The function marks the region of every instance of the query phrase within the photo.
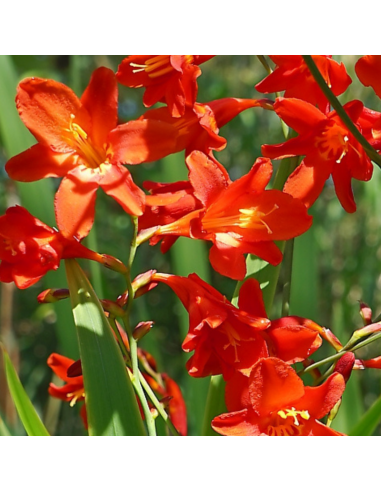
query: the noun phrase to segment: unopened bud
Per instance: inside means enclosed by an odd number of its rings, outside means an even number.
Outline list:
[[[332,331],[326,328],[323,328],[323,332],[322,337],[338,352],[343,349],[343,346],[339,340],[332,332]]]
[[[68,289],[47,289],[38,295],[37,298],[38,302],[42,304],[47,303],[54,303],[59,301],[65,299],[69,298],[70,294]]]
[[[159,284],[152,281],[152,277],[156,272],[156,270],[151,270],[139,275],[134,279],[132,283],[132,287],[134,292],[134,298],[140,297],[154,288]],[[127,305],[128,299],[128,290],[117,299],[117,303],[121,306]]]
[[[125,314],[125,312],[121,306],[117,303],[113,301],[109,300],[100,300],[101,304],[104,310],[110,314],[114,317],[118,318],[122,318]]]
[[[350,377],[355,364],[355,355],[351,352],[347,352],[340,358],[336,364],[335,368],[335,372],[341,374],[344,378],[346,384]]]
[[[150,322],[143,322],[139,323],[133,331],[133,336],[136,341],[140,340],[148,333],[149,333],[152,328],[154,324],[152,321],[148,321]]]
[[[128,270],[126,266],[119,260],[111,256],[107,255],[102,255],[102,261],[103,265],[112,270],[116,272],[120,273],[124,275],[128,273]]]
[[[366,326],[372,323],[372,311],[366,303],[360,302],[360,314],[364,322],[365,327]]]

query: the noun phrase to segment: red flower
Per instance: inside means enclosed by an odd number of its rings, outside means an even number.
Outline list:
[[[381,98],[381,55],[366,55],[358,60],[355,67],[356,74],[364,86],[368,87],[371,86],[374,90],[376,92],[377,96]]]
[[[193,152],[186,160],[189,171],[189,179],[194,191],[194,195],[204,206],[171,223],[158,227],[151,235],[156,236],[182,236],[214,242],[210,254],[210,260],[213,268],[221,274],[237,280],[242,280],[246,273],[246,264],[244,254],[248,253],[256,255],[276,266],[282,259],[282,254],[273,241],[286,240],[301,234],[308,230],[312,222],[312,217],[308,216],[304,205],[290,196],[277,190],[265,190],[272,173],[272,165],[268,159],[258,159],[248,174],[232,183],[220,164],[200,152]]]
[[[24,289],[34,284],[50,270],[58,269],[61,259],[70,258],[85,258],[104,263],[104,257],[86,248],[74,239],[67,239],[62,234],[51,228],[34,217],[23,207],[17,206],[8,209],[5,215],[0,217],[0,282],[15,282],[18,288]]]
[[[329,413],[341,397],[345,389],[345,384],[343,376],[337,373],[333,374],[325,383],[318,387],[305,387],[302,381],[291,367],[281,360],[274,358],[267,358],[257,362],[253,368],[248,381],[248,388],[245,401],[246,405],[243,409],[241,401],[236,401],[237,396],[233,393],[227,393],[226,403],[229,412],[214,419],[212,423],[213,429],[220,434],[227,436],[337,436],[342,435],[318,421]]]
[[[270,327],[261,333],[267,343],[270,356],[281,359],[289,364],[293,364],[303,361],[312,355],[322,344],[322,337],[326,338],[326,329],[321,327],[309,319],[293,316],[289,316],[271,321]],[[240,290],[239,308],[253,316],[268,318],[264,305],[262,293],[258,280],[252,278],[247,280]]]
[[[194,150],[199,150],[209,155],[213,150],[220,151],[224,149],[227,143],[225,138],[218,135],[220,129],[235,117],[243,111],[253,107],[272,108],[272,102],[267,99],[248,99],[226,98],[209,102],[205,104],[195,103],[193,107],[187,107],[183,115],[179,118],[172,117],[166,107],[150,110],[146,112],[141,116],[140,121],[159,122],[163,125],[169,125],[175,135],[174,148],[167,153],[176,153],[185,150],[186,157]]]
[[[67,377],[68,370],[75,362],[75,361],[61,355],[54,353],[48,358],[47,364],[60,379],[67,383],[63,387],[58,387],[54,384],[50,382],[49,390],[49,394],[54,397],[65,401],[70,402],[70,406],[74,406],[77,401],[81,401],[85,399],[85,393],[83,379],[82,375],[75,377]]]
[[[198,89],[196,79],[201,75],[201,71],[198,65],[214,57],[216,55],[131,55],[123,60],[116,75],[119,82],[124,85],[130,87],[146,87],[143,99],[143,102],[146,107],[150,107],[159,101],[167,103],[171,116],[176,117],[183,116],[187,105],[191,106],[195,103]]]
[[[195,351],[187,364],[187,370],[191,376],[198,378],[221,374],[228,380],[236,370],[246,374],[259,358],[268,356],[266,344],[259,333],[268,327],[270,322],[264,318],[253,316],[234,306],[221,294],[194,274],[187,278],[157,273],[153,275],[153,280],[164,283],[171,287],[189,313],[189,332],[182,346],[185,352]]]
[[[281,159],[292,156],[306,156],[302,163],[291,175],[285,185],[284,191],[301,200],[309,207],[316,201],[329,177],[332,176],[337,195],[344,209],[350,213],[355,212],[356,207],[351,186],[351,178],[366,182],[372,178],[373,167],[370,159],[362,147],[345,126],[335,111],[326,115],[309,103],[296,99],[290,99],[278,98],[274,106],[275,111],[287,124],[298,132],[299,136],[279,145],[265,145],[261,147],[263,155],[272,159]],[[353,101],[343,107],[356,125],[359,118],[366,119],[372,115],[364,112],[363,104],[359,101]]]
[[[323,113],[327,113],[330,107],[329,102],[316,82],[301,55],[268,55],[277,66],[275,70],[267,77],[263,81],[256,85],[256,89],[260,92],[265,93],[273,93],[285,91],[284,97],[298,98],[318,106]],[[312,55],[313,60],[317,66],[324,79],[336,96],[342,94],[352,82],[346,71],[345,66],[331,59],[331,55]]]
[[[18,181],[33,181],[49,177],[63,177],[55,202],[56,215],[59,228],[65,236],[81,238],[85,237],[91,228],[94,220],[96,191],[100,187],[120,204],[127,213],[137,216],[143,213],[145,195],[134,183],[129,172],[122,164],[136,164],[159,159],[173,152],[174,139],[173,128],[157,121],[134,121],[117,126],[117,82],[114,73],[109,69],[102,67],[94,72],[87,88],[80,99],[66,85],[50,80],[35,78],[28,78],[21,81],[18,87],[16,102],[18,110],[23,121],[39,143],[8,161],[5,168],[11,178]]]

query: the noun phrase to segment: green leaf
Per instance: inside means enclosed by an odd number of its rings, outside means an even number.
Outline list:
[[[10,393],[19,415],[21,421],[26,431],[29,436],[50,436],[46,429],[31,402],[21,383],[8,354],[2,345],[0,345],[2,349],[7,382]]]
[[[350,433],[350,436],[372,436],[377,427],[381,421],[381,395],[365,414],[355,427]]]
[[[75,324],[77,329],[84,381],[86,398],[86,405],[89,428],[89,434],[95,436],[133,436],[146,434],[131,381],[128,375],[125,364],[107,319],[96,295],[90,283],[81,268],[75,260],[66,260],[65,263]]]
[[[0,436],[4,437],[8,437],[12,435],[10,431],[6,425],[0,413]]]

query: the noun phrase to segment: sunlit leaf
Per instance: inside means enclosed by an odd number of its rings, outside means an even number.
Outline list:
[[[112,331],[103,310],[95,293],[87,278],[78,264],[75,260],[66,260],[65,262],[73,312],[79,343],[86,398],[86,406],[90,435],[99,436],[121,436],[144,435],[145,431],[131,382],[127,372],[126,367]]]

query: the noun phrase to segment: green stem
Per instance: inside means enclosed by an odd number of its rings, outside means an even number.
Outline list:
[[[137,241],[138,221],[137,217],[132,216],[131,218],[133,225],[133,236],[131,242],[130,252],[127,267],[127,272],[125,275],[127,285],[128,297],[125,313],[123,320],[125,328],[129,338],[131,363],[133,376],[132,377],[132,381],[142,406],[147,425],[148,432],[150,436],[156,436],[155,420],[151,412],[144,392],[140,380],[140,374],[138,358],[138,352],[137,341],[133,338],[132,328],[130,324],[130,316],[134,299],[134,293],[131,276],[131,270],[137,249]]]
[[[216,416],[226,413],[225,396],[225,382],[222,376],[215,376],[211,378],[207,400],[206,409],[203,423],[202,436],[214,436],[218,435],[212,430],[211,423]]]
[[[351,347],[349,345],[344,348],[336,354],[335,354],[304,369],[298,372],[298,375],[302,375],[311,372],[316,369],[317,369],[326,364],[335,362],[341,358],[345,354],[349,352],[355,352],[360,349],[380,339],[381,339],[381,333],[376,333],[378,334],[373,335],[359,343],[355,344]],[[318,384],[331,374],[334,372],[334,366],[331,366],[326,372],[316,383]]]
[[[291,284],[293,263],[294,247],[295,240],[291,238],[286,244],[283,261],[284,275],[285,277],[283,286],[282,309],[282,317],[286,317],[289,316],[290,310]]]
[[[155,394],[142,374],[140,372],[139,376],[140,382],[150,399],[152,403],[155,407],[160,415],[171,431],[174,436],[179,436],[179,433],[173,424],[163,406],[157,398]]]
[[[315,63],[311,55],[302,55],[303,59],[317,83],[340,118],[347,128],[352,134],[355,139],[360,143],[371,160],[381,168],[381,157],[361,133],[348,115],[339,101],[328,86]]]

